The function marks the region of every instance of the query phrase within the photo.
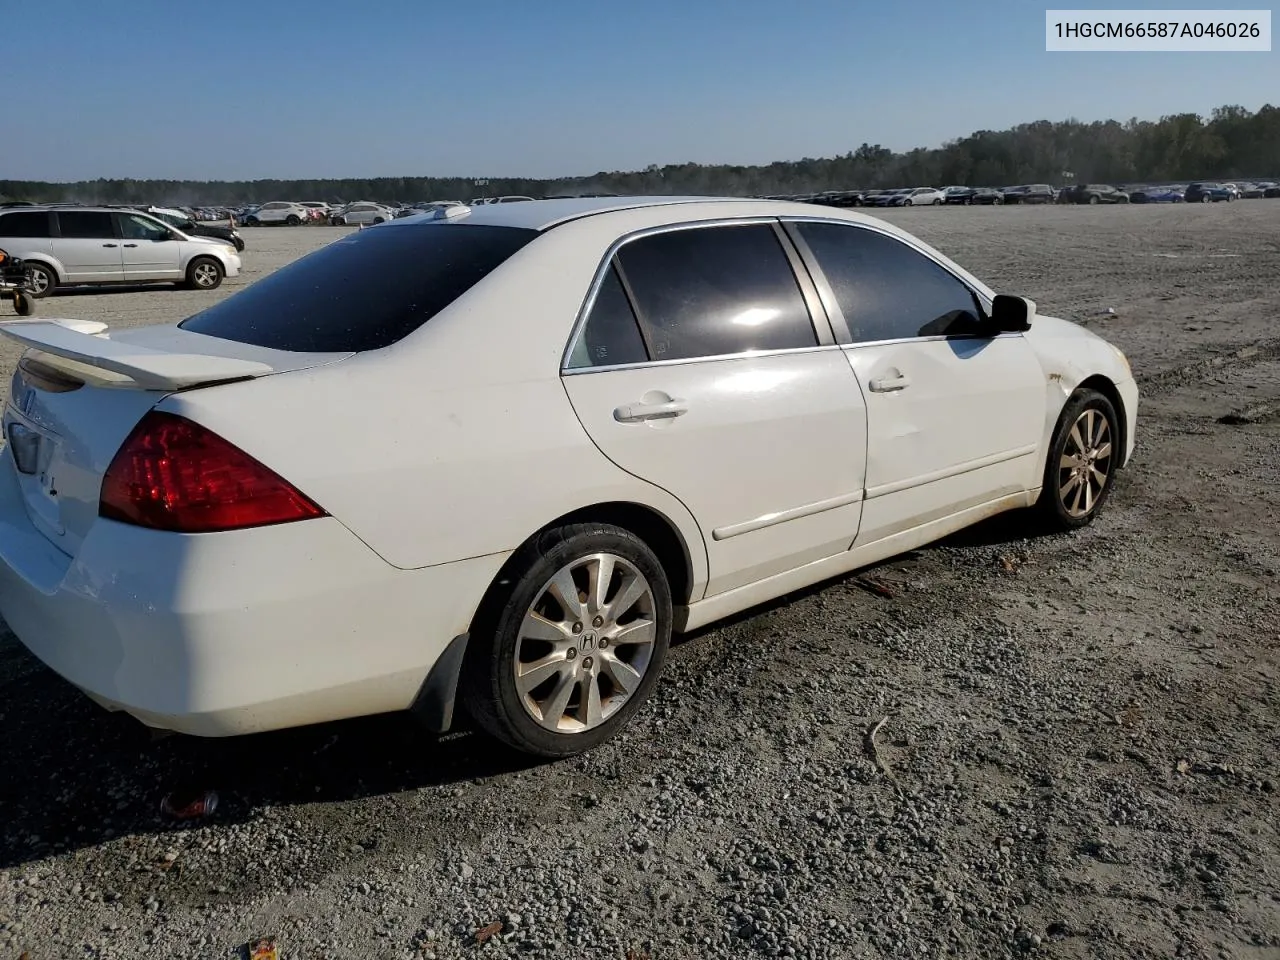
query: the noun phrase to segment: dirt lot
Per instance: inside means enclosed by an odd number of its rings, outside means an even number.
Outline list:
[[[849,957],[1280,958],[1280,604],[1280,416],[1280,201],[1205,206],[892,210],[888,215],[1004,290],[1034,297],[1042,311],[1082,321],[1126,349],[1143,386],[1138,452],[1099,523],[1075,535],[1029,538],[1024,517],[999,519],[869,572],[890,597],[849,576],[690,637],[675,649],[655,701],[621,739],[580,760],[535,766],[466,731],[435,741],[401,718],[376,718],[236,741],[151,740],[130,720],[105,715],[27,655],[10,635],[0,643],[0,957],[222,957],[256,933],[277,935],[285,958],[521,956],[555,958]],[[161,290],[66,295],[41,303],[41,312],[130,324],[183,318],[211,296]],[[336,235],[337,230],[247,230],[246,277],[224,286],[225,294]],[[208,823],[175,828],[157,814],[160,796],[189,777],[220,791],[221,805]],[[876,739],[883,770],[865,750],[868,727],[887,716]],[[475,931],[498,921],[503,929],[479,947]]]

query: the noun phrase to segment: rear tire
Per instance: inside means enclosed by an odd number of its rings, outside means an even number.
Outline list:
[[[58,283],[57,276],[53,268],[41,263],[29,261],[23,265],[27,268],[30,279],[30,287],[29,296],[35,299],[47,297],[56,289]]]
[[[25,317],[33,315],[35,311],[35,307],[33,299],[27,294],[21,291],[16,291],[13,296],[13,302],[15,310],[19,316]]]
[[[286,219],[285,224],[292,227],[300,225],[301,221],[299,217],[291,214]]]
[[[1119,422],[1115,408],[1107,396],[1086,387],[1077,391],[1067,402],[1056,426],[1045,467],[1042,490],[1036,507],[1047,526],[1054,530],[1067,531],[1088,525],[1098,515],[1110,494],[1121,458]]]
[[[224,275],[224,271],[221,263],[212,257],[198,257],[189,264],[186,276],[186,285],[189,289],[208,290],[215,290],[221,285]]]
[[[672,600],[667,576],[654,552],[632,532],[607,524],[587,523],[554,528],[535,537],[514,555],[485,599],[473,623],[460,681],[461,699],[480,729],[521,752],[548,758],[566,757],[592,749],[618,732],[647,699],[661,672],[672,630]]]

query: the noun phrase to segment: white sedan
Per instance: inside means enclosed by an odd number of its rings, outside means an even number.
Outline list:
[[[371,225],[384,223],[396,219],[395,212],[388,207],[370,202],[356,202],[334,211],[330,211],[329,217],[331,225]]]
[[[886,223],[848,211],[761,200],[599,198],[447,209],[347,235],[179,324],[110,332],[88,321],[4,321],[0,332],[30,348],[13,378],[0,463],[0,613],[34,654],[102,705],[157,727],[217,737],[413,707],[436,729],[449,728],[456,698],[487,732],[543,757],[570,755],[606,740],[643,704],[659,675],[671,636],[929,542],[1002,511],[1031,508],[1057,529],[1078,528],[1096,518],[1134,446],[1137,389],[1124,355],[1106,341],[1017,297],[999,295],[937,251]]]

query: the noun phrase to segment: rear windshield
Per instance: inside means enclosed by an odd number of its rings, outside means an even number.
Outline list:
[[[189,331],[268,348],[299,352],[338,352],[375,350],[395,343],[428,321],[538,235],[533,229],[459,224],[415,224],[379,227],[348,235],[252,284],[242,292],[183,321],[179,326]]]

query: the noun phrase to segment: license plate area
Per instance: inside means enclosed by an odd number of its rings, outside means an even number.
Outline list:
[[[57,524],[56,500],[57,496],[56,481],[54,470],[61,441],[58,436],[35,422],[10,403],[6,407],[4,418],[4,434],[18,472],[21,485],[28,494],[36,491],[54,509],[50,512],[40,511],[46,521]]]

